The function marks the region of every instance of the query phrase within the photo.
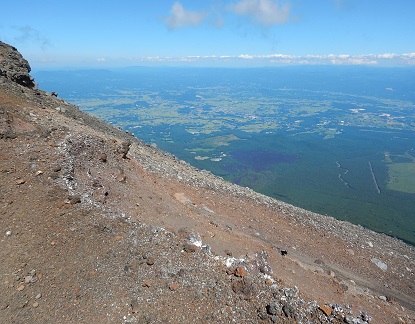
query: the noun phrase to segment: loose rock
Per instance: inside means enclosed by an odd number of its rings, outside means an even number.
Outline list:
[[[148,287],[148,288],[152,287],[152,285],[150,281],[151,280],[144,280],[143,284],[141,285],[144,287]]]
[[[267,313],[271,315],[275,315],[280,314],[282,309],[280,304],[275,302],[270,302],[270,304],[266,306]]]
[[[154,265],[155,261],[155,258],[154,257],[151,257],[147,258],[147,262],[146,260],[147,265]]]
[[[179,285],[175,283],[171,283],[169,286],[169,289],[172,291],[174,291],[178,289],[179,287]]]
[[[132,299],[134,300],[131,300],[130,304],[132,313],[136,313],[139,312],[140,309],[138,300],[136,299]]]
[[[375,258],[373,258],[371,259],[372,263],[373,263],[377,266],[384,271],[387,271],[387,265],[381,261]]]
[[[323,305],[319,306],[320,310],[327,316],[330,316],[332,313],[332,308],[326,305]]]
[[[99,156],[100,161],[105,163],[106,161],[107,163],[107,155],[105,153],[101,153]]]
[[[183,247],[183,250],[186,252],[191,253],[195,252],[197,247],[193,244],[187,243],[185,243]]]
[[[238,267],[237,267],[235,271],[235,276],[240,277],[246,277],[247,275],[247,273],[245,269],[243,268],[245,267],[240,267],[242,266]]]

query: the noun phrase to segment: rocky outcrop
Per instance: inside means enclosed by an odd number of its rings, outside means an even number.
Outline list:
[[[27,60],[20,54],[16,48],[5,43],[0,41],[0,75],[12,81],[25,87],[32,88],[37,88],[33,78],[29,74],[31,70],[30,66]]]

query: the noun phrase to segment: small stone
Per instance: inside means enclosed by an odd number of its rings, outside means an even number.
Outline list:
[[[372,319],[370,315],[369,315],[365,312],[361,312],[360,314],[360,318],[365,322],[369,323],[371,320]]]
[[[151,257],[147,258],[147,262],[146,260],[147,265],[154,265],[155,261],[155,258],[154,257]]]
[[[375,258],[372,258],[371,261],[373,263],[381,269],[381,270],[386,271],[387,269],[387,265],[381,261]]]
[[[283,307],[283,311],[285,315],[287,318],[291,318],[295,319],[296,317],[296,310],[292,305],[288,304]]]
[[[69,201],[69,204],[76,204],[81,203],[81,196],[79,195],[72,195],[67,198],[67,201]]]
[[[233,253],[232,255],[232,251],[228,250],[226,250],[224,251],[227,256],[232,257]]]
[[[127,155],[129,151],[131,144],[131,142],[129,141],[123,141],[118,149],[118,153],[120,153],[124,159],[127,158]]]
[[[126,175],[124,173],[120,173],[119,175],[118,173],[117,180],[117,181],[122,183],[126,181]]]
[[[30,283],[33,278],[32,276],[26,276],[24,280],[25,283]]]
[[[139,310],[140,309],[139,304],[137,299],[132,299],[134,300],[131,300],[130,304],[132,313],[137,313]]]
[[[271,302],[266,308],[267,309],[267,313],[271,315],[276,315],[280,313],[281,311],[281,306],[275,302]]]
[[[50,244],[52,245],[50,246],[55,246],[56,244],[55,240],[54,242],[53,240]]]
[[[24,179],[17,179],[16,182],[17,185],[21,185],[25,183],[27,181]]]
[[[246,278],[234,280],[232,284],[232,289],[235,293],[243,295],[246,300],[248,300],[254,296],[256,292],[255,286],[252,282],[247,276]]]
[[[152,285],[150,281],[150,280],[147,279],[146,281],[145,279],[142,285],[144,287],[148,287],[148,288],[152,287]]]
[[[34,302],[32,305],[33,308],[37,308],[39,305],[39,303],[38,302]]]
[[[107,162],[107,155],[105,153],[101,153],[99,156],[100,161],[105,162],[103,163]]]
[[[66,109],[63,107],[59,106],[55,108],[56,111],[64,113],[66,112]]]
[[[268,319],[268,314],[263,313],[259,313],[258,316],[262,321],[266,321],[264,320]]]
[[[319,306],[319,308],[326,316],[330,316],[332,313],[332,308],[326,305],[323,305]]]
[[[24,290],[25,286],[22,284],[20,284],[17,288],[18,291],[20,291]]]
[[[6,231],[5,235],[7,236],[11,236],[12,235],[12,231],[11,230],[7,230],[9,231]]]
[[[247,273],[245,269],[243,268],[245,267],[237,267],[234,274],[236,275],[234,276],[241,277],[246,277],[247,275]]]
[[[39,292],[35,297],[35,299],[40,299],[42,296],[41,292],[40,294]]]
[[[179,287],[179,285],[175,283],[171,283],[169,286],[169,289],[172,291],[174,291],[178,289]]]
[[[36,176],[42,175],[44,172],[40,170],[36,172]]]
[[[380,298],[378,299],[385,301],[387,301],[387,297],[382,295],[378,297]]]
[[[196,251],[196,246],[194,245],[195,244],[185,243],[183,247],[184,251],[190,253],[192,253]]]

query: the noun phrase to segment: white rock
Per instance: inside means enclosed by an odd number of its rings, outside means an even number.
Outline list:
[[[59,106],[55,108],[56,111],[64,113],[66,112],[66,109],[63,107]]]
[[[199,234],[191,234],[189,238],[191,244],[192,244],[198,247],[202,247],[203,243],[202,245],[202,240]]]
[[[6,231],[5,235],[7,236],[11,236],[12,233],[11,230],[7,230],[9,231]]]
[[[371,259],[372,263],[373,263],[377,266],[384,271],[388,270],[387,269],[387,265],[383,262],[375,258],[373,258]]]

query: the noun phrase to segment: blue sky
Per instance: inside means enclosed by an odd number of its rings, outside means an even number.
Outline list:
[[[98,1],[78,0],[65,1],[39,0],[0,0],[1,15],[0,22],[0,39],[18,48],[29,61],[33,68],[58,67],[100,67],[146,65],[246,66],[252,66],[296,64],[356,64],[379,65],[415,65],[415,1],[411,0],[231,0],[227,1],[205,0],[181,0],[177,1],[163,0],[102,0]]]

